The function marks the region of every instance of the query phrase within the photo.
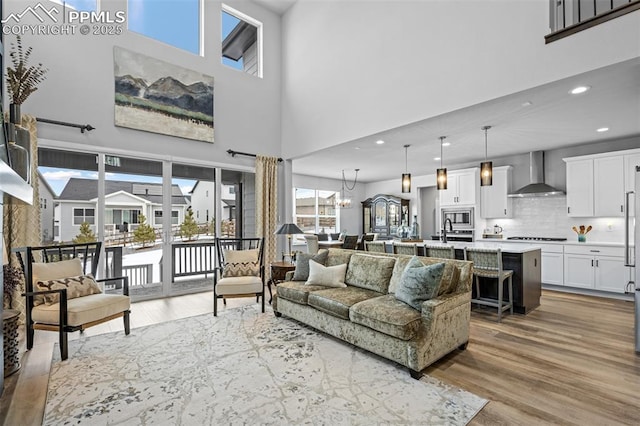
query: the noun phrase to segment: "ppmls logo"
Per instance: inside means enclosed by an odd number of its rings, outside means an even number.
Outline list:
[[[78,32],[83,35],[117,35],[122,34],[126,15],[124,11],[113,12],[109,11],[79,11],[66,7],[66,3],[63,3],[62,14],[56,6],[49,9],[39,2],[34,6],[29,6],[19,13],[10,13],[2,22],[3,26],[2,30],[3,34],[23,35],[27,34],[34,35],[74,35]]]
[[[1,21],[4,25],[14,23],[19,24],[22,19],[25,15],[33,15],[39,22],[44,23],[45,21],[44,17],[48,17],[53,23],[57,23],[58,21],[54,14],[60,14],[56,7],[53,7],[49,10],[39,2],[35,7],[29,6],[20,13],[17,14],[13,13],[9,14],[5,19]]]

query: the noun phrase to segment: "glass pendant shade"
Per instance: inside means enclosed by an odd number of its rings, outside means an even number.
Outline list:
[[[411,191],[411,174],[409,173],[403,173],[402,176],[402,193],[410,193]]]
[[[437,190],[446,190],[447,188],[447,169],[445,168],[438,168],[437,171]]]
[[[492,184],[492,162],[490,161],[484,161],[486,162],[481,162],[480,167],[481,168],[480,172],[480,176],[481,186],[491,186]]]
[[[411,145],[404,145],[405,151],[405,171],[402,175],[401,181],[402,193],[410,193],[411,191],[411,175],[412,174],[408,173],[407,167],[408,161],[408,147]]]

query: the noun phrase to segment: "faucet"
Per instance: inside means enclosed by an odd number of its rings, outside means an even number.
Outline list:
[[[452,222],[450,218],[446,218],[443,225],[442,242],[446,244],[447,242],[447,221],[449,224],[449,231],[453,231]]]

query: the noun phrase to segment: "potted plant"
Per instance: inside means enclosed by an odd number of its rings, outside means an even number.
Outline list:
[[[8,302],[4,305],[6,305],[8,309],[12,309],[13,295],[17,289],[21,289],[22,277],[22,273],[20,268],[12,266],[8,264],[3,266],[3,283],[4,299]]]
[[[32,51],[32,47],[23,48],[22,43],[21,36],[17,35],[15,43],[11,43],[11,50],[9,54],[11,65],[7,67],[7,91],[10,98],[10,121],[16,124],[20,124],[20,105],[34,92],[38,89],[38,84],[45,80],[45,76],[48,70],[40,62],[36,65],[30,65],[29,61]]]

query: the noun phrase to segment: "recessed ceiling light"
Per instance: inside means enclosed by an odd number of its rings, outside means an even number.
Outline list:
[[[531,101],[527,101],[525,103],[524,101],[521,105],[523,106],[521,107],[527,107],[532,105],[532,102]]]
[[[361,147],[356,147],[353,149],[359,150],[360,148]]]
[[[590,88],[590,86],[578,86],[571,90],[569,93],[574,95],[583,93],[589,90]]]
[[[383,140],[379,140],[375,142],[377,143],[375,144],[381,145],[385,143],[385,141]]]
[[[452,145],[448,142],[443,142],[442,145],[444,147],[445,147]]]
[[[605,132],[609,130],[609,128],[607,127],[601,127],[603,128],[599,128],[598,127],[597,132]]]
[[[435,162],[436,161],[438,161],[442,158],[438,157],[434,157]]]

